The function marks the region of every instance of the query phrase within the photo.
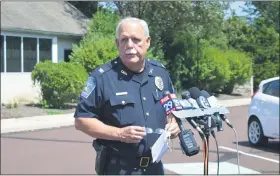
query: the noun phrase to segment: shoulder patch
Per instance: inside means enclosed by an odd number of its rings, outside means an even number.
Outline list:
[[[81,94],[82,97],[87,98],[88,98],[88,97],[92,92],[94,90],[96,86],[96,82],[95,78],[94,78],[91,76],[90,76],[87,81],[86,84],[86,85],[83,90]]]

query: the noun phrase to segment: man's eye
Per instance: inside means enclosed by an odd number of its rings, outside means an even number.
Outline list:
[[[132,41],[135,43],[139,43],[141,40],[137,38],[132,38]]]
[[[128,40],[128,38],[125,38],[121,39],[121,42],[127,42]]]

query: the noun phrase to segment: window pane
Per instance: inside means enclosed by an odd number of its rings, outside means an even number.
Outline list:
[[[33,69],[37,61],[37,54],[36,50],[37,40],[36,38],[23,38],[24,52],[24,71],[27,72],[32,72]]]
[[[274,96],[279,97],[279,80],[275,80],[277,81],[270,82],[269,86],[264,93],[270,95]]]
[[[21,37],[17,37],[7,36],[6,39],[6,50],[7,68],[7,72],[21,72]]]
[[[1,72],[4,72],[4,36],[1,35]]]
[[[39,49],[40,47],[39,51],[40,49],[39,56],[40,54],[39,58],[41,62],[47,60],[52,60],[52,40],[50,39],[39,39]]]
[[[272,82],[267,82],[269,83],[265,83],[263,86],[263,93],[266,93],[267,89],[271,83]]]
[[[271,85],[271,95],[278,97],[279,97],[279,80],[275,81],[273,81]]]

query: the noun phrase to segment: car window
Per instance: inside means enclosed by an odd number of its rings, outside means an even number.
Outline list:
[[[279,80],[274,80],[276,81],[272,81],[270,85],[269,83],[269,86],[265,89],[263,93],[277,97],[279,97]]]
[[[271,83],[272,82],[267,82],[269,83],[265,83],[263,86],[263,90],[262,88],[263,92],[264,93],[265,93],[267,89]]]

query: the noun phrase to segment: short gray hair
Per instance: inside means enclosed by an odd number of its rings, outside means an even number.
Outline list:
[[[129,21],[139,22],[143,28],[144,30],[145,36],[149,36],[149,31],[148,24],[146,23],[147,22],[138,18],[132,17],[127,17],[123,19],[118,23],[118,24],[116,28],[116,37],[118,40],[120,33],[120,31],[119,31],[122,24]]]

